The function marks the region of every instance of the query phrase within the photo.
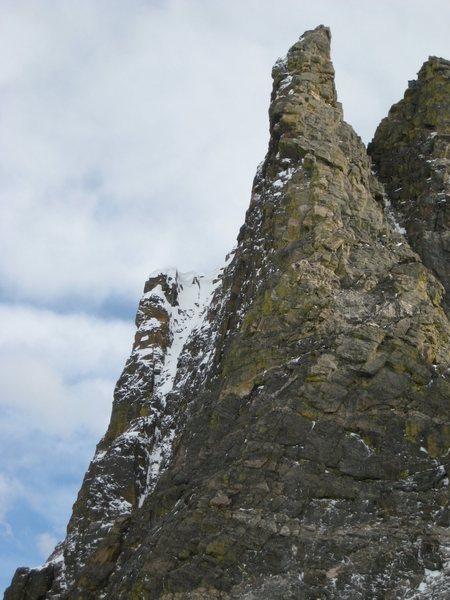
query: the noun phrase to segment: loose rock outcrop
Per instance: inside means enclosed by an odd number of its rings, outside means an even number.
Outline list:
[[[322,26],[306,33],[273,68],[269,150],[256,175],[249,209],[237,243],[224,268],[210,279],[169,273],[150,278],[138,311],[136,344],[116,389],[111,424],[85,477],[66,536],[41,571],[18,570],[5,599],[46,599],[247,600],[407,598],[445,598],[448,590],[449,560],[450,324],[441,304],[446,280],[437,266],[428,264],[419,245],[413,249],[384,206],[396,176],[382,166],[382,150],[373,153],[386,188],[374,174],[364,144],[345,121],[336,95],[328,29]],[[425,185],[418,170],[414,174],[416,189]],[[415,144],[405,150],[413,155]]]

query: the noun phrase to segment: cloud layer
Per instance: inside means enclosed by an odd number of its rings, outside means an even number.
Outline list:
[[[434,1],[433,12],[421,2],[379,2],[373,6],[351,0],[337,6],[335,2],[308,3],[288,0],[278,3],[259,1],[229,2],[183,1],[118,3],[105,1],[57,2],[3,2],[0,52],[9,58],[0,68],[1,141],[0,148],[0,192],[3,199],[0,215],[0,236],[3,259],[0,266],[3,295],[42,303],[68,301],[91,308],[100,306],[110,297],[135,299],[146,273],[168,262],[184,269],[210,270],[220,263],[233,241],[244,215],[255,165],[264,157],[267,141],[267,118],[271,66],[304,29],[323,21],[333,26],[333,48],[339,94],[351,123],[367,141],[375,126],[429,53],[444,53],[448,46],[445,15],[450,11],[445,2]]]
[[[84,471],[93,453],[94,445],[105,431],[111,408],[112,391],[129,351],[132,338],[133,324],[117,320],[109,320],[87,315],[58,315],[53,312],[32,307],[0,305],[0,439],[0,573],[12,575],[12,557],[21,556],[21,564],[28,559],[31,565],[44,561],[52,540],[63,538],[66,523]]]

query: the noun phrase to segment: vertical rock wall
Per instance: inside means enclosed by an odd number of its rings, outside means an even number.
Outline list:
[[[403,99],[392,107],[387,118],[381,122],[369,147],[379,178],[383,182],[399,222],[405,228],[410,245],[419,253],[425,265],[435,273],[445,288],[445,309],[450,315],[450,112],[449,108],[450,88],[450,62],[441,58],[431,57],[420,69],[417,80],[411,81]]]

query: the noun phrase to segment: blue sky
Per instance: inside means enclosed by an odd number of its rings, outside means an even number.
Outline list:
[[[148,272],[168,265],[207,272],[218,266],[234,241],[248,205],[252,178],[267,149],[271,66],[304,31],[322,23],[330,26],[338,92],[347,119],[366,142],[393,102],[397,101],[428,55],[450,57],[449,0],[382,0],[377,2],[356,0],[159,0],[61,0],[0,0],[0,239],[0,591],[7,585],[16,567],[41,564],[63,534],[80,482],[109,418],[113,389],[132,344],[134,312]]]

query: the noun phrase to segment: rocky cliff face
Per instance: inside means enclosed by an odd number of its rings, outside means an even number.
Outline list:
[[[416,81],[411,81],[403,99],[391,108],[388,117],[382,121],[369,148],[380,179],[384,184],[398,222],[404,229],[411,246],[419,253],[425,265],[437,275],[446,290],[444,303],[448,316],[450,312],[450,111],[449,107],[450,89],[450,62],[441,58],[431,57],[422,67]]]
[[[229,263],[212,279],[174,273],[151,276],[138,310],[134,350],[117,385],[110,427],[97,449],[76,502],[66,538],[41,570],[19,569],[5,598],[200,600],[219,599],[271,600],[331,598],[446,598],[450,555],[448,472],[449,465],[450,325],[441,303],[444,292],[439,268],[428,269],[383,208],[384,189],[373,173],[364,145],[343,118],[336,96],[328,28],[307,32],[274,67],[268,155],[256,173],[250,206]],[[384,140],[390,168],[396,165],[397,140]],[[382,175],[389,193],[397,176],[409,181],[405,172]],[[430,181],[414,173],[423,198]],[[412,156],[417,144],[404,149]]]

